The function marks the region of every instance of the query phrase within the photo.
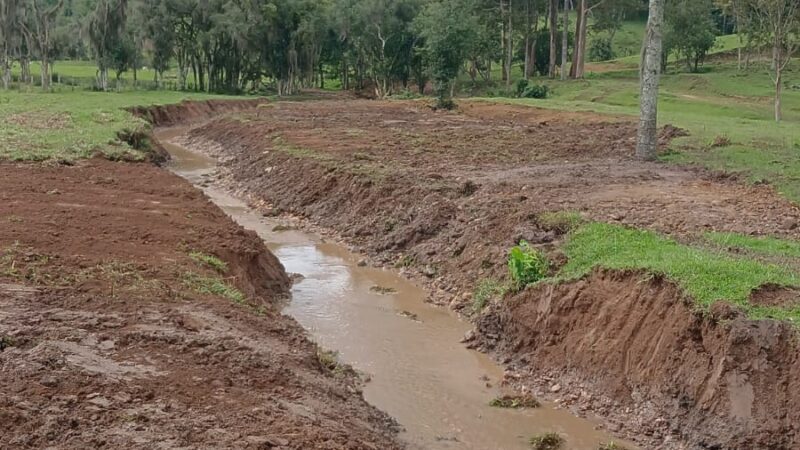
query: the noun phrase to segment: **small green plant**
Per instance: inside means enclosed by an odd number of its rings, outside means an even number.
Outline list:
[[[343,377],[349,374],[355,375],[357,373],[350,366],[341,362],[337,351],[333,351],[324,349],[318,345],[316,347],[316,355],[317,359],[324,370],[326,372],[338,378]]]
[[[551,212],[545,212],[538,215],[538,222],[541,227],[547,230],[551,230],[561,233],[566,233],[576,228],[582,224],[584,220],[580,213],[575,211],[555,211]]]
[[[206,254],[198,251],[194,251],[189,254],[192,259],[201,264],[204,264],[212,268],[218,272],[223,273],[227,272],[228,268],[227,264],[223,261],[217,257],[212,255]]]
[[[628,448],[612,441],[607,443],[601,444],[598,448],[598,450],[628,450]]]
[[[200,294],[215,295],[225,298],[237,304],[245,304],[246,300],[245,295],[235,287],[231,286],[221,279],[216,277],[204,277],[191,272],[186,272],[183,277],[184,284]]]
[[[546,277],[549,269],[549,263],[546,257],[523,240],[518,246],[513,247],[510,251],[508,259],[508,265],[512,282],[515,288],[519,290]]]
[[[522,97],[524,92],[528,88],[529,84],[528,80],[524,78],[522,78],[517,81],[516,86],[516,96],[518,97]]]
[[[556,450],[562,448],[564,440],[561,436],[554,432],[548,432],[532,437],[529,442],[533,450]]]
[[[481,312],[491,300],[496,297],[501,297],[506,293],[507,287],[496,280],[492,279],[481,279],[478,283],[473,294],[473,312]]]
[[[494,399],[488,404],[493,407],[514,409],[523,408],[537,408],[541,406],[540,402],[530,395],[514,396],[505,395]]]

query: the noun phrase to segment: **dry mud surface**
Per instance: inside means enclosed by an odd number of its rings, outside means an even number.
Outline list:
[[[266,214],[293,214],[336,235],[370,257],[373,263],[404,267],[408,275],[425,281],[431,290],[432,300],[468,314],[475,281],[483,277],[503,277],[507,249],[523,238],[558,256],[557,245],[562,235],[538,222],[538,213],[573,209],[589,219],[649,228],[684,240],[701,231],[729,231],[799,238],[800,209],[765,186],[747,186],[733,179],[693,169],[632,161],[636,124],[629,120],[479,102],[463,104],[458,112],[433,112],[421,102],[330,100],[310,102],[277,102],[214,120],[190,131],[180,142],[188,147],[217,157],[222,163],[216,182],[245,198]],[[509,366],[509,383],[537,388],[579,412],[593,411],[605,417],[610,430],[634,437],[651,448],[797,448],[800,444],[800,362],[795,332],[784,324],[769,321],[753,322],[720,305],[707,317],[692,312],[689,301],[671,284],[662,280],[642,281],[640,274],[597,272],[583,281],[548,290],[530,289],[489,309],[479,318],[471,344],[492,352]],[[668,128],[661,135],[665,142],[681,131]]]
[[[360,398],[358,381],[353,376],[335,376],[320,364],[315,348],[296,321],[279,313],[291,283],[280,264],[254,233],[244,231],[185,180],[149,164],[114,163],[97,159],[66,166],[0,164],[0,423],[0,448],[355,448],[360,449],[399,448],[392,421]],[[195,284],[200,277],[218,277],[247,296],[243,304],[198,291]],[[218,271],[189,257],[193,250],[220,257],[228,268]]]

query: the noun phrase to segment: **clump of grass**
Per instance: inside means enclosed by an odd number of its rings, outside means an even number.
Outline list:
[[[415,258],[411,255],[406,254],[401,257],[395,264],[396,269],[397,268],[405,268],[413,266],[415,262]]]
[[[370,287],[370,291],[377,293],[381,295],[388,295],[393,294],[397,292],[394,288],[375,285]]]
[[[529,440],[532,450],[556,450],[562,448],[564,440],[561,436],[554,432],[548,432],[533,437]]]
[[[473,302],[472,307],[474,312],[481,312],[489,302],[494,298],[504,296],[507,290],[507,286],[494,279],[485,278],[479,281],[473,294]]]
[[[185,284],[196,292],[202,294],[219,296],[227,299],[237,304],[246,305],[246,297],[242,292],[226,283],[223,279],[215,277],[206,277],[190,272],[184,274],[183,280]]]
[[[761,237],[748,236],[736,233],[726,233],[710,232],[705,234],[705,238],[714,243],[727,247],[734,247],[759,253],[796,258],[800,258],[800,242],[765,236]]]
[[[705,308],[718,300],[724,300],[743,308],[751,318],[772,318],[800,322],[800,308],[789,309],[752,305],[747,302],[752,291],[766,284],[782,286],[800,286],[798,274],[788,268],[744,258],[735,257],[680,244],[653,232],[600,223],[590,223],[573,232],[563,249],[569,260],[562,268],[558,278],[563,280],[583,277],[596,267],[625,270],[643,270],[653,274],[663,275],[674,281],[693,297],[700,307]]]
[[[628,450],[627,447],[621,445],[612,441],[607,443],[601,444],[598,448],[598,450]]]
[[[509,253],[508,262],[509,271],[514,288],[519,290],[546,277],[550,265],[548,260],[542,253],[530,246],[524,239],[519,245],[512,248]]]
[[[335,377],[343,377],[350,373],[354,375],[357,373],[351,367],[345,364],[340,361],[339,353],[335,351],[323,349],[320,345],[316,345],[316,356],[318,361],[324,370]]]
[[[221,273],[227,272],[228,268],[227,264],[216,256],[197,251],[192,251],[189,255],[193,260],[199,263],[207,266]]]
[[[540,402],[532,396],[528,395],[517,396],[503,395],[505,396],[497,397],[490,401],[489,405],[493,407],[514,409],[523,408],[537,408],[541,406]]]
[[[555,211],[551,212],[546,212],[539,214],[537,220],[540,226],[545,229],[555,231],[561,233],[566,233],[580,226],[584,221],[584,220],[580,213],[575,211]]]
[[[1,336],[0,337],[0,352],[4,351],[7,348],[11,347],[15,345],[15,342],[13,338],[9,336],[3,335]]]

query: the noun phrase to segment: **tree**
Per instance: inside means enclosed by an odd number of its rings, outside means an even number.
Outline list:
[[[50,67],[51,35],[55,25],[55,19],[57,14],[63,5],[63,0],[31,0],[31,6],[33,14],[34,25],[32,34],[35,38],[39,50],[41,61],[41,85],[43,90],[49,91],[50,87]]]
[[[475,30],[478,26],[477,21],[470,7],[465,7],[465,0],[443,0],[439,2],[428,3],[414,22],[417,32],[425,40],[425,47],[431,63],[431,70],[438,107],[448,109],[453,107],[452,97],[455,81],[462,65],[469,53],[475,37]]]
[[[558,8],[559,0],[549,0],[548,13],[549,43],[549,57],[548,78],[555,78],[557,59],[557,48],[558,16]]]
[[[640,73],[640,116],[637,136],[636,157],[641,160],[654,160],[657,156],[657,108],[660,72],[661,72],[662,30],[664,16],[664,0],[650,0],[648,20],[642,50],[642,55]]]
[[[783,73],[800,44],[800,2],[796,0],[748,0],[747,6],[754,19],[752,24],[753,30],[762,42],[768,44],[772,51],[772,57],[770,72],[775,89],[774,104],[774,116],[776,121],[782,121],[782,95]]]
[[[127,0],[99,0],[89,21],[89,34],[98,67],[98,85],[104,91],[108,89],[108,71],[114,64],[114,54],[124,54],[123,49],[124,44],[122,43],[126,21]]]
[[[20,22],[19,24],[21,4],[19,0],[0,0],[0,69],[3,73],[0,73],[4,89],[8,89],[10,84],[11,76],[12,52],[14,48],[18,46],[21,38]]]
[[[666,31],[664,39],[665,54],[672,52],[685,61],[687,69],[693,72],[697,72],[699,64],[703,61],[707,53],[714,45],[716,38],[716,27],[711,14],[713,5],[710,0],[673,0],[666,12]]]

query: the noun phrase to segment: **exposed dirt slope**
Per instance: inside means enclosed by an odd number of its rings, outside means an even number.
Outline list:
[[[619,118],[609,123],[600,117],[479,103],[468,104],[457,113],[434,113],[418,102],[329,101],[297,103],[282,102],[208,123],[191,131],[183,140],[184,145],[217,156],[223,163],[217,180],[269,214],[288,213],[298,214],[331,231],[379,262],[405,267],[431,284],[434,300],[469,313],[475,281],[485,277],[504,277],[507,249],[523,238],[544,248],[557,258],[558,231],[538,222],[538,214],[545,211],[576,210],[589,219],[617,222],[656,230],[682,238],[706,230],[764,233],[797,238],[800,210],[766,186],[747,186],[708,173],[631,160],[636,125]],[[784,385],[797,386],[799,373],[790,371],[797,351],[786,337],[785,328],[766,322],[731,327],[696,325],[718,335],[719,344],[706,342],[708,351],[697,351],[696,359],[650,359],[653,348],[633,347],[626,358],[639,364],[638,372],[613,369],[619,350],[610,346],[577,358],[580,364],[564,365],[562,354],[519,363],[525,382],[534,382],[540,374],[563,377],[575,371],[584,380],[604,369],[590,364],[609,361],[610,395],[621,405],[639,404],[637,394],[645,385],[651,410],[643,421],[625,420],[624,430],[670,449],[682,441],[714,448],[736,448],[741,443],[770,443],[787,448],[797,443],[799,430],[789,427],[791,403],[776,401],[779,396],[766,380],[780,380]],[[785,358],[740,372],[752,377],[753,397],[767,399],[753,407],[775,407],[771,417],[754,409],[750,415],[722,406],[730,397],[719,389],[683,397],[680,407],[669,408],[675,393],[658,387],[667,375],[648,386],[646,373],[663,374],[673,371],[700,381],[713,379],[721,356],[742,355],[740,360],[761,358],[756,344],[740,341],[740,330],[752,326],[769,339],[771,356],[785,350]],[[518,319],[517,330],[536,326],[541,317],[509,314],[503,327]],[[516,351],[514,334],[506,344],[493,343],[500,359],[512,358]],[[653,308],[665,312],[681,298],[674,288],[654,297],[670,303]],[[597,320],[596,310],[579,310],[570,315],[576,323]],[[655,337],[670,333],[671,321],[653,322]],[[678,393],[689,392],[701,382],[674,386]],[[537,298],[526,295],[514,301],[536,305]],[[623,317],[628,313],[611,302],[608,307]],[[667,431],[651,417],[658,417],[671,425]],[[693,334],[676,329],[676,341]],[[770,430],[784,430],[783,434],[769,436]],[[690,316],[685,307],[678,317]],[[676,130],[665,130],[667,140]],[[703,411],[709,418],[694,418]]]
[[[279,312],[290,283],[281,265],[254,233],[243,230],[187,182],[155,166],[90,160],[72,167],[0,164],[0,348],[0,448],[356,448],[398,448],[390,419],[362,401],[354,377],[336,377],[320,364],[315,348],[298,324]],[[216,269],[191,257],[192,251],[218,256],[228,267]],[[235,296],[233,287],[244,293],[244,301]]]
[[[596,411],[615,419],[612,428],[622,427],[629,418],[620,412],[633,409],[637,421],[631,424],[654,438],[673,436],[694,448],[769,449],[800,447],[800,409],[795,407],[800,400],[800,358],[795,331],[784,322],[748,320],[722,303],[715,304],[709,317],[692,312],[689,302],[672,283],[659,279],[647,279],[640,274],[600,271],[581,281],[558,286],[546,285],[533,288],[493,306],[477,322],[477,344],[486,350],[509,356],[509,365],[522,372],[560,385],[565,403]],[[546,370],[531,369],[544,363]]]
[[[189,122],[209,119],[224,113],[254,108],[268,101],[262,98],[254,99],[234,99],[195,101],[186,101],[176,104],[132,107],[127,111],[146,120],[153,126],[162,127],[172,126]]]

